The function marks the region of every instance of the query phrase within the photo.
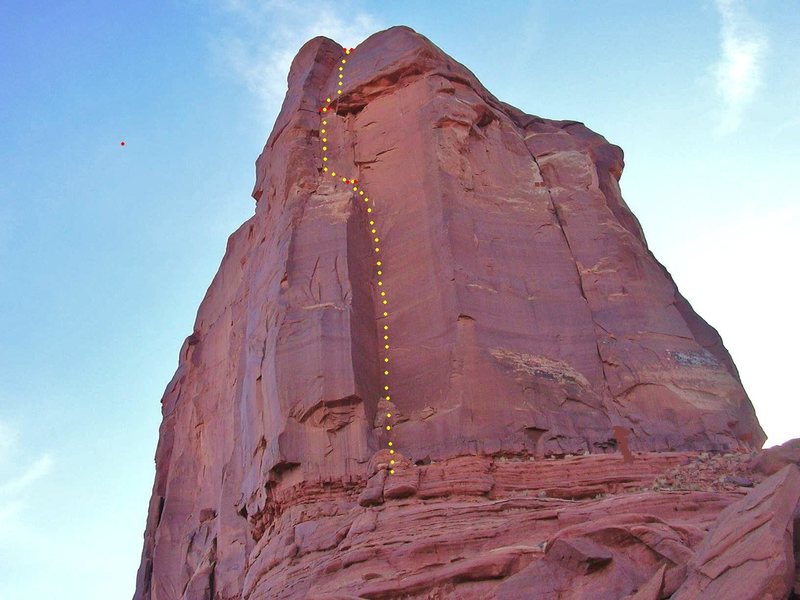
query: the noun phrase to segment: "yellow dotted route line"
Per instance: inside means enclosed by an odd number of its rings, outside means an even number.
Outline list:
[[[322,145],[322,171],[329,174],[334,178],[340,178],[343,184],[352,186],[352,190],[357,198],[362,198],[367,207],[366,211],[370,215],[369,225],[375,254],[380,253],[378,230],[375,222],[374,203],[358,185],[358,179],[343,176],[328,168],[329,158],[327,154],[328,150],[328,140],[326,127],[328,123],[327,117],[330,112],[336,113],[331,107],[332,98],[327,96],[325,105],[321,107],[319,111],[321,119],[320,134],[320,141]],[[389,324],[383,324],[383,367],[382,376],[383,398],[388,401],[390,400],[388,379],[389,373],[388,367],[389,359],[388,355],[389,345]],[[388,315],[387,307],[388,303],[387,293],[382,279],[384,266],[382,261],[378,258],[375,263],[379,296],[383,309],[382,316],[387,319]],[[338,77],[336,95],[337,99],[342,93],[345,66],[348,60],[343,57],[338,67]],[[389,474],[394,474],[395,459],[391,457]],[[389,454],[394,455],[393,441],[388,439]],[[345,55],[350,55],[353,49],[343,48]],[[392,431],[391,423],[384,426],[387,432]],[[386,412],[387,419],[391,419],[392,413]]]

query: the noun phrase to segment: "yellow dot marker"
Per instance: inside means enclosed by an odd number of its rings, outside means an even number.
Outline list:
[[[388,312],[384,312],[383,315],[384,317],[388,317]]]
[[[322,149],[323,151],[327,151],[327,146],[323,146]]]
[[[387,349],[389,349],[389,345],[387,344],[385,344],[384,348]]]
[[[337,90],[337,94],[342,94],[342,90]]]
[[[384,386],[384,388],[387,392],[389,390],[389,386],[387,385],[388,386]]]
[[[372,209],[371,208],[367,208],[367,212],[370,213],[372,212]]]
[[[328,171],[328,167],[323,167],[323,171],[327,172]]]
[[[374,221],[372,220],[370,220],[369,223],[370,225],[374,225]]]
[[[331,102],[331,98],[326,98],[327,103],[328,102]]]
[[[386,369],[384,372],[384,375],[388,375],[389,373],[388,369],[387,371]]]
[[[395,472],[394,469],[390,469],[389,473],[392,474],[396,473]]]
[[[384,362],[388,363],[389,361],[388,357],[385,357],[384,360]]]
[[[390,464],[393,464],[391,465],[395,464],[395,462],[392,458],[392,460],[390,460]]]
[[[387,413],[387,418],[391,418],[392,414],[391,416],[391,413]]]
[[[386,430],[391,430],[391,426],[390,425],[386,425]]]
[[[381,266],[382,262],[381,264],[381,261],[377,261],[376,264],[377,266]]]
[[[389,441],[388,444],[389,446],[393,446],[393,442],[391,441]]]
[[[384,330],[388,330],[389,328],[389,326],[388,325],[384,325]]]
[[[388,300],[385,299],[381,302],[385,305],[388,304]]]
[[[327,157],[323,157],[323,161],[327,161],[328,159]]]
[[[385,398],[386,400],[390,400],[391,398],[391,397],[387,395]]]
[[[390,449],[390,454],[394,454],[396,452],[392,449]]]
[[[378,270],[377,273],[378,275],[382,275],[382,271],[380,270]]]

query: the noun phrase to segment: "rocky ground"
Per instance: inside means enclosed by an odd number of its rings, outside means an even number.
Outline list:
[[[800,445],[753,454],[673,453],[635,453],[631,463],[619,455],[566,456],[562,458],[535,460],[527,456],[466,456],[424,465],[398,464],[396,476],[387,477],[384,462],[375,460],[374,473],[365,487],[355,482],[328,481],[312,487],[304,483],[286,490],[254,556],[271,556],[270,562],[253,570],[245,598],[313,598],[320,600],[367,598],[466,599],[593,599],[786,598],[796,584],[792,536],[800,492],[800,472],[793,463]]]

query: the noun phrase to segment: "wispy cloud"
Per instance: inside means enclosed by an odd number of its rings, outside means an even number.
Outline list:
[[[0,531],[7,535],[18,521],[18,515],[24,510],[26,494],[31,486],[44,477],[52,470],[53,460],[49,453],[42,454],[23,468],[9,466],[23,462],[20,458],[19,435],[18,430],[5,421],[0,420],[0,481]]]
[[[738,129],[741,124],[744,112],[753,99],[762,81],[762,71],[764,58],[768,49],[768,40],[760,25],[748,15],[743,0],[715,0],[715,5],[721,17],[720,44],[720,58],[714,66],[714,74],[717,92],[722,102],[721,112],[719,116],[718,131],[724,134],[732,133]]]
[[[335,14],[330,11],[309,11],[306,6],[281,0],[258,1],[246,0],[228,0],[223,4],[221,18],[230,20],[230,27],[218,32],[213,36],[212,49],[217,63],[252,94],[257,104],[256,109],[264,124],[271,124],[277,114],[287,89],[287,75],[293,58],[304,43],[315,36],[327,36],[346,46],[354,46],[382,27],[375,17],[365,11],[343,10]]]
[[[53,462],[49,454],[44,454],[38,458],[32,463],[21,473],[12,478],[0,483],[0,498],[17,495],[23,492],[30,486],[38,480],[48,474],[51,469]]]

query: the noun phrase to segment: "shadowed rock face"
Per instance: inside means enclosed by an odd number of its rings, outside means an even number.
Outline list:
[[[523,535],[484,548],[458,527],[433,544],[388,550],[381,543],[397,517],[395,536],[429,534],[459,512],[458,495],[481,497],[486,507],[464,511],[473,526],[494,531],[496,504],[523,490],[497,484],[495,458],[512,457],[533,470],[540,459],[575,454],[614,454],[584,457],[612,473],[619,437],[633,453],[742,452],[761,447],[765,438],[730,357],[715,330],[697,315],[648,249],[641,228],[619,193],[623,151],[577,122],[548,120],[525,114],[493,97],[468,70],[410,28],[396,27],[371,36],[348,57],[347,77],[329,124],[331,165],[355,177],[372,198],[381,227],[385,286],[392,291],[388,318],[380,315],[366,211],[349,187],[322,175],[318,110],[334,86],[343,49],[327,38],[314,38],[294,58],[283,108],[257,165],[256,213],[230,237],[223,261],[200,307],[194,329],[181,350],[178,370],[165,392],[153,490],[136,599],[380,598],[401,592],[425,597],[432,589],[461,598],[488,597],[482,583],[517,576],[496,592],[507,598],[526,577],[570,581],[573,571],[593,577],[605,568],[627,590],[676,588],[692,548],[702,536],[685,535],[670,567],[654,555],[635,573],[596,540],[562,539],[544,551]],[[391,400],[381,399],[379,351],[384,324],[391,325]],[[627,475],[596,472],[591,494],[616,493]],[[385,410],[392,412],[397,474],[387,476]],[[548,462],[564,482],[559,502],[588,485]],[[435,577],[423,569],[445,557],[454,563]],[[549,507],[536,500],[513,508],[534,514]],[[558,527],[535,534],[543,544]],[[712,510],[733,502],[730,492]],[[386,566],[404,564],[403,574]],[[487,560],[479,552],[497,549]]]

